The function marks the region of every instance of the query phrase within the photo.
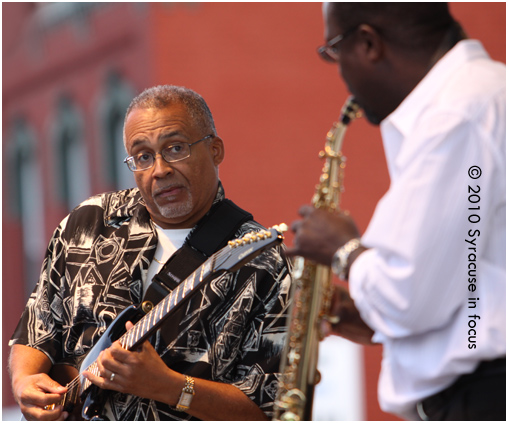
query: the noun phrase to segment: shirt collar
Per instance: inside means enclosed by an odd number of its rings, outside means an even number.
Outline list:
[[[407,136],[413,129],[419,117],[429,105],[428,99],[434,98],[438,94],[442,87],[448,80],[450,75],[454,73],[467,62],[475,59],[488,56],[481,43],[477,40],[471,40],[467,39],[459,42],[440,59],[394,111],[386,118],[381,123],[381,132],[389,125],[393,125],[403,136]]]
[[[461,40],[441,58],[432,68],[394,111],[381,122],[380,128],[389,169],[390,175],[393,176],[393,164],[405,138],[414,130],[418,120],[429,106],[430,100],[435,99],[452,74],[458,71],[466,62],[480,58],[489,57],[479,40]]]

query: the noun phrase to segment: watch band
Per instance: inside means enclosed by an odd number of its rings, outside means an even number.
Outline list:
[[[361,243],[360,238],[354,238],[350,240],[340,248],[337,251],[334,255],[332,261],[332,271],[341,279],[347,281],[348,279],[348,271],[349,257],[351,253],[360,247]]]
[[[189,376],[185,375],[185,385],[182,390],[178,403],[176,405],[176,409],[179,411],[187,411],[191,404],[194,394],[195,396],[194,385],[194,378]]]

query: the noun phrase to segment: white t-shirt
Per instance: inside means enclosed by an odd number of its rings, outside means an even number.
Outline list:
[[[143,296],[144,296],[153,278],[160,270],[167,261],[177,250],[181,248],[190,232],[192,228],[180,229],[164,229],[154,223],[155,228],[158,236],[158,244],[155,252],[154,259],[148,268],[147,277],[143,286]]]

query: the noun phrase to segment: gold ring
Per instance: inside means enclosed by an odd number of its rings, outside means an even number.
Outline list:
[[[55,404],[52,404],[44,406],[44,410],[53,410],[55,408]]]

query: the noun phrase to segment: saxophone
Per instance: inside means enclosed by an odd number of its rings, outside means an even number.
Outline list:
[[[294,291],[292,293],[292,302],[288,318],[288,333],[282,358],[280,372],[282,376],[276,398],[274,420],[289,421],[311,421],[314,388],[321,378],[317,368],[319,342],[323,339],[319,329],[321,320],[327,319],[333,323],[334,318],[328,316],[332,294],[332,275],[330,267],[319,265],[302,257],[296,257],[293,264]],[[343,188],[345,161],[341,151],[343,141],[347,126],[358,115],[359,107],[351,96],[343,107],[339,121],[335,123],[327,134],[325,148],[320,153],[320,157],[326,160],[311,203],[315,207],[332,211],[339,210],[340,199]]]

